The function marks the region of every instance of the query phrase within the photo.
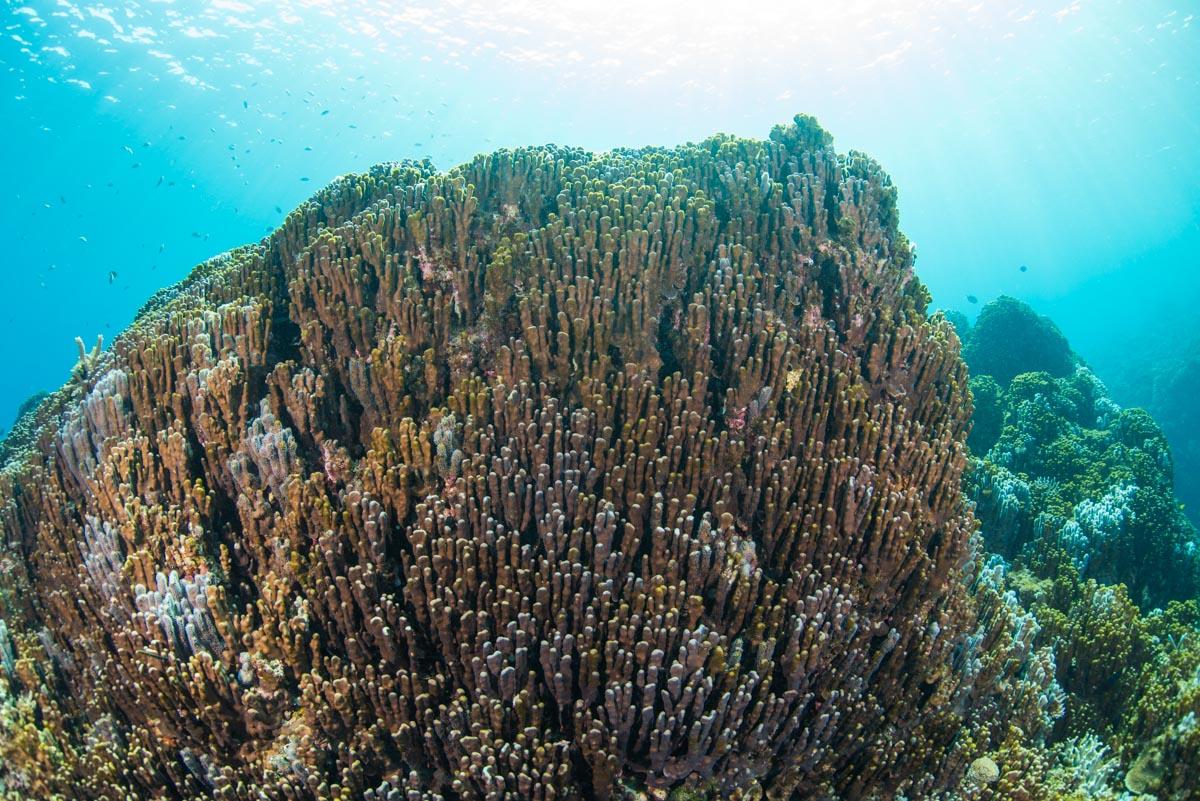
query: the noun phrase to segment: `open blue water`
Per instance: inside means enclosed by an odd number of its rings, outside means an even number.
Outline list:
[[[300,201],[335,176],[379,161],[426,156],[445,169],[496,147],[553,142],[603,149],[696,140],[720,130],[760,138],[799,111],[816,115],[841,150],[862,149],[880,161],[900,187],[901,226],[918,245],[918,271],[940,306],[971,313],[1001,293],[1015,295],[1052,317],[1102,376],[1182,346],[1200,334],[1200,19],[1198,2],[1089,0],[739,3],[565,2],[161,2],[92,4],[67,0],[6,1],[0,8],[0,188],[4,254],[0,278],[0,429],[8,428],[23,398],[64,382],[78,356],[74,337],[111,339],[155,290],[180,279],[200,260],[265,235]]]

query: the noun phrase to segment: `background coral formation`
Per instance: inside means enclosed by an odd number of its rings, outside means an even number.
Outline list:
[[[1182,511],[1174,493],[1175,467],[1166,437],[1153,418],[1141,408],[1120,409],[1110,398],[1105,386],[1082,364],[1059,378],[1039,368],[1048,361],[1041,351],[1029,357],[1034,369],[1022,371],[1002,382],[972,364],[971,384],[976,402],[976,427],[969,441],[974,452],[987,460],[972,474],[971,487],[988,548],[1009,558],[1061,551],[1081,576],[1107,583],[1125,583],[1136,602],[1147,609],[1200,595],[1200,538]],[[1037,316],[1030,310],[1014,315],[1021,302],[1003,298],[988,305],[980,316],[991,320],[989,329],[972,328],[965,341],[975,344],[966,354],[1003,349]],[[1053,351],[1063,360],[1071,355],[1065,341]],[[1019,333],[1011,333],[997,318],[1002,311]],[[1008,370],[1020,370],[1021,360],[1004,363]]]
[[[1021,372],[1023,361],[1006,363],[1017,373],[1004,383],[984,373],[972,374],[976,422],[969,441],[975,453],[967,481],[987,548],[1008,559],[1003,584],[1037,624],[1036,644],[1053,650],[1065,708],[1043,745],[1054,758],[1039,763],[1024,759],[1027,797],[1194,799],[1200,791],[1200,736],[1196,736],[1200,678],[1200,536],[1185,516],[1173,491],[1174,463],[1165,437],[1153,418],[1141,408],[1120,409],[1089,370],[1079,363],[1069,375],[1055,377],[1045,371]],[[976,350],[1002,349],[1011,338],[1000,317],[990,313],[991,327],[964,333]],[[1001,305],[1020,328],[1036,317],[1032,310],[1011,314],[1019,302],[1007,298]],[[1045,367],[1045,357],[1030,358],[1030,367]],[[1005,754],[1011,761],[1023,754],[1020,750]]]
[[[49,397],[47,392],[39,392],[26,399],[20,406],[12,430],[7,432],[0,432],[0,464],[6,462],[12,453],[31,438],[34,430],[38,424],[38,409],[42,401]]]
[[[1200,338],[1193,333],[1189,341],[1188,320],[1178,320],[1166,326],[1166,334],[1148,341],[1132,343],[1130,348],[1143,357],[1131,360],[1114,369],[1114,376],[1109,381],[1115,395],[1143,407],[1154,416],[1169,438],[1176,467],[1176,493],[1186,505],[1185,512],[1195,524],[1200,525],[1200,439],[1195,422],[1197,399],[1200,395]]]
[[[964,335],[962,354],[973,375],[988,375],[1004,387],[1018,374],[1029,372],[1045,372],[1056,378],[1066,377],[1073,371],[1076,360],[1065,337],[1053,321],[1036,313],[1031,307],[1016,298],[1001,296],[984,306],[974,324]]]

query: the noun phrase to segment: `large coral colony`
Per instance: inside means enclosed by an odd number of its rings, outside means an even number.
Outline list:
[[[1172,501],[1169,450],[1147,415],[1117,410],[1078,360],[1049,372],[969,379],[954,325],[929,305],[897,221],[895,187],[866,155],[838,155],[816,121],[801,115],[762,142],[721,135],[678,147],[592,153],[554,146],[494,152],[443,174],[426,162],[401,162],[337,180],[295,211],[271,237],[202,264],[180,285],[158,293],[108,351],[84,354],[70,382],[31,411],[3,445],[0,512],[0,797],[116,799],[799,799],[1196,797],[1200,674],[1194,553],[1196,539]],[[998,344],[982,320],[964,336],[979,353]],[[968,450],[973,388],[981,422]]]

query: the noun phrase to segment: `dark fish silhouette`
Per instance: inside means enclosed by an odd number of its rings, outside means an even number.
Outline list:
[[[113,284],[118,275],[116,271],[109,271],[109,283]]]
[[[1021,265],[1020,268],[1019,268],[1021,272],[1027,272],[1028,269],[1026,265]]]
[[[977,304],[979,299],[975,296],[970,294],[966,296],[967,301],[972,304]]]

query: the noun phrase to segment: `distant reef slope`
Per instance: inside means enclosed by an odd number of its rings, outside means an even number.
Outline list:
[[[1168,602],[1200,597],[1200,538],[1175,494],[1176,468],[1166,436],[1153,417],[1141,408],[1122,408],[1112,401],[1106,388],[1071,349],[1056,325],[1017,299],[1002,296],[984,307],[975,325],[965,332],[963,352],[970,369],[975,407],[969,445],[984,468],[972,471],[968,486],[976,502],[988,548],[1011,559],[1054,548],[1067,555],[1082,576],[1110,584],[1123,583],[1145,610],[1165,606]]]
[[[1034,623],[1033,644],[1053,650],[1064,713],[1056,721],[1039,759],[1023,760],[1016,753],[1001,761],[1008,769],[1020,763],[1032,798],[1188,801],[1200,797],[1200,539],[1173,490],[1177,466],[1162,430],[1143,408],[1119,408],[1098,379],[1071,350],[1054,324],[1014,298],[1000,298],[984,308],[975,327],[961,326],[975,404],[973,427],[969,441],[973,454],[966,482],[990,557],[987,563],[1018,608],[1025,609]]]
[[[1197,410],[1200,406],[1200,332],[1196,332],[1193,319],[1176,320],[1175,325],[1155,339],[1131,345],[1129,350],[1138,357],[1123,360],[1115,378],[1109,382],[1116,395],[1146,408],[1160,424],[1170,440],[1176,469],[1175,481],[1177,494],[1186,505],[1185,511],[1195,525],[1200,525],[1200,424],[1197,420]]]
[[[152,300],[109,352],[83,353],[72,382],[39,406],[0,472],[0,792],[8,798],[437,799],[915,799],[959,789],[972,798],[1030,798],[1036,770],[997,769],[997,763],[1038,765],[1040,740],[1062,709],[1053,656],[977,550],[976,524],[962,491],[970,401],[956,334],[940,315],[929,319],[909,244],[897,228],[896,190],[877,164],[858,152],[839,156],[815,121],[802,115],[761,142],[722,135],[676,147],[592,153],[555,146],[494,152],[443,174],[426,162],[397,162],[338,180],[298,208],[270,238],[213,260]]]

